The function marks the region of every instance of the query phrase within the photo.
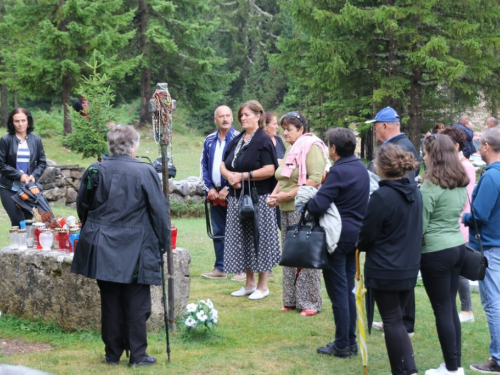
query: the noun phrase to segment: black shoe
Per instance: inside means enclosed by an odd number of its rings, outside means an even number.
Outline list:
[[[342,349],[338,348],[334,343],[328,343],[325,347],[321,347],[317,349],[317,353],[321,354],[332,355],[342,358],[349,358],[351,355],[351,349],[352,348],[348,347]]]
[[[351,355],[356,356],[358,355],[358,347],[356,343],[351,345],[350,344],[350,349]]]
[[[153,356],[146,354],[142,361],[134,363],[129,363],[129,366],[150,366],[156,364],[157,362],[156,358]]]
[[[105,357],[103,362],[108,365],[115,366],[119,364],[119,360],[115,361],[110,360],[106,357]]]

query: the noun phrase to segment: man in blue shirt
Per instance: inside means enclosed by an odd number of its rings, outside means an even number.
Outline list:
[[[204,144],[200,165],[203,188],[207,195],[207,199],[210,200],[210,212],[212,229],[215,237],[225,237],[227,208],[226,205],[226,199],[228,192],[227,183],[220,172],[220,167],[226,147],[239,132],[232,127],[233,117],[231,109],[226,106],[220,106],[215,110],[214,117],[214,121],[217,126],[217,130],[206,137]],[[227,274],[224,271],[224,239],[213,239],[215,252],[215,262],[214,269],[210,272],[200,275],[206,278],[226,278]]]
[[[479,151],[482,158],[486,163],[485,172],[481,177],[473,192],[471,209],[478,227],[484,254],[488,262],[488,266],[484,280],[479,282],[480,295],[483,307],[485,311],[491,338],[489,349],[491,358],[483,364],[473,364],[469,367],[475,371],[488,374],[500,374],[500,127],[487,129],[481,137]],[[479,251],[479,245],[476,236],[476,228],[471,213],[465,213],[462,218],[464,225],[469,226],[469,245]]]

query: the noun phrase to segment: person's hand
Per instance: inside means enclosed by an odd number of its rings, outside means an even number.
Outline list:
[[[228,189],[224,188],[219,192],[219,194],[218,199],[221,200],[226,200],[226,198],[228,194]]]
[[[276,199],[276,195],[269,195],[266,200],[267,205],[270,207],[276,207],[278,205]]]
[[[26,174],[23,174],[20,179],[20,182],[25,184],[29,183],[30,180],[31,179],[29,178],[34,176],[30,176]]]
[[[213,189],[210,189],[207,195],[208,199],[212,201],[218,199],[219,199],[219,194],[216,189],[212,188]]]
[[[230,176],[229,176],[227,180],[232,187],[236,189],[238,189],[241,187],[242,175],[241,173],[236,173],[232,172]],[[236,187],[235,185],[240,183],[240,187]]]
[[[29,181],[33,181],[31,182],[35,183],[35,179],[33,175],[29,175]]]

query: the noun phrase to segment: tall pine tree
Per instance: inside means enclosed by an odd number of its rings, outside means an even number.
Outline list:
[[[123,0],[53,0],[35,1],[19,0],[6,8],[5,23],[9,29],[11,49],[5,62],[11,72],[15,72],[16,80],[23,91],[32,97],[51,98],[56,95],[61,95],[64,108],[64,135],[72,132],[68,109],[73,88],[77,85],[82,74],[88,72],[84,62],[90,60],[95,49],[100,60],[104,61],[102,68],[105,73],[116,80],[123,80],[138,63],[138,58],[123,59],[120,53],[134,35],[134,30],[129,27],[135,12],[124,12]]]

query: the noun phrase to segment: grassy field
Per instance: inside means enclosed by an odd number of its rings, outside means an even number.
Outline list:
[[[204,221],[200,219],[179,219],[174,221],[179,230],[178,246],[189,249],[192,257],[191,270],[191,302],[201,299],[211,298],[219,312],[219,324],[212,336],[187,338],[178,330],[171,335],[172,363],[168,365],[165,350],[165,338],[163,333],[150,333],[148,353],[157,356],[159,364],[151,368],[130,370],[124,363],[116,367],[109,367],[101,363],[104,354],[102,343],[97,332],[64,333],[52,325],[22,321],[3,315],[0,319],[0,339],[19,338],[28,342],[42,342],[52,344],[53,350],[41,353],[0,356],[0,363],[20,364],[44,370],[54,374],[152,374],[165,371],[177,374],[326,374],[342,375],[363,373],[360,356],[345,360],[316,354],[315,349],[333,339],[334,325],[329,300],[324,290],[323,297],[323,311],[315,317],[302,317],[296,312],[280,312],[282,298],[281,271],[278,266],[274,271],[275,277],[269,284],[271,293],[269,297],[260,301],[231,297],[229,293],[239,288],[241,284],[228,280],[209,280],[199,277],[200,273],[211,270],[213,262],[213,248],[205,233]],[[416,332],[413,342],[417,365],[421,371],[437,366],[443,361],[438,341],[431,308],[423,287],[419,286],[416,290],[417,302]],[[476,323],[463,325],[463,364],[468,374],[472,373],[468,368],[469,364],[483,361],[488,358],[489,333],[477,293],[472,293]],[[374,331],[368,339],[369,361],[369,374],[390,374],[383,337],[380,332]]]

